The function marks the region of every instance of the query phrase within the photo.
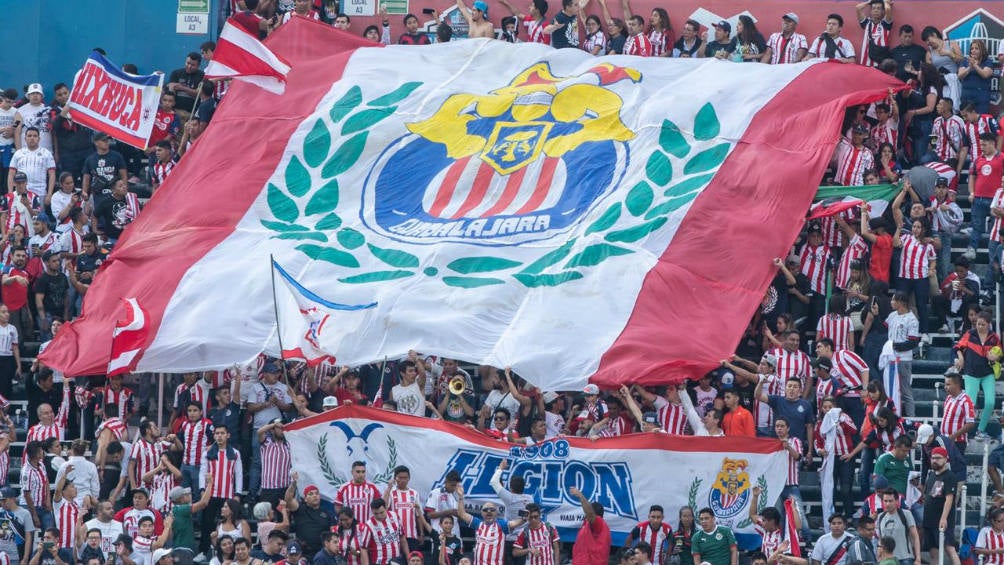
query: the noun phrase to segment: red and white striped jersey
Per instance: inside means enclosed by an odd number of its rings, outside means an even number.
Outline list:
[[[831,215],[820,219],[820,224],[823,234],[823,244],[831,249],[834,248],[843,247],[844,241],[844,236],[835,220]],[[843,218],[850,222],[853,214],[853,209],[839,213]]]
[[[652,563],[662,563],[663,553],[667,546],[667,540],[673,540],[673,531],[670,525],[664,522],[655,528],[649,521],[645,521],[638,524],[631,532],[633,538],[646,543],[652,547]]]
[[[1000,532],[994,530],[990,525],[980,530],[975,546],[977,548],[989,550],[990,554],[982,556],[984,565],[1004,565],[1004,535],[1004,531]]]
[[[898,275],[901,279],[909,279],[913,280],[928,278],[930,263],[937,259],[933,245],[925,243],[917,239],[911,234],[905,234],[900,236],[902,244],[901,259]]]
[[[413,489],[401,490],[395,487],[390,492],[390,500],[387,501],[389,510],[392,510],[399,518],[403,533],[406,538],[418,539],[418,530],[415,504],[420,502],[419,496],[416,490]]]
[[[891,451],[894,443],[897,438],[905,434],[905,429],[900,421],[892,431],[878,428],[873,428],[869,435],[874,432],[876,441],[870,443],[869,447],[880,448],[884,451]]]
[[[204,451],[200,472],[199,483],[199,488],[205,488],[205,480],[208,472],[213,474],[213,498],[232,498],[238,493],[243,492],[243,468],[239,451],[231,447],[227,449],[215,449],[216,445]],[[209,458],[214,455],[215,451],[215,458]]]
[[[957,115],[953,115],[948,118],[941,116],[935,118],[932,131],[935,136],[935,152],[940,162],[946,162],[951,159],[956,158],[960,150],[964,143],[966,134],[965,129],[965,121]]]
[[[128,460],[135,462],[135,479],[137,484],[143,484],[142,477],[158,466],[161,456],[164,452],[164,445],[160,442],[149,442],[142,437],[133,443],[132,449]],[[150,481],[145,484],[149,485]]]
[[[9,479],[10,461],[9,443],[7,448],[0,452],[0,486],[8,486]]]
[[[538,529],[524,528],[519,534],[514,544],[514,548],[527,549],[538,549],[539,553],[531,553],[526,556],[526,565],[558,565],[557,557],[554,553],[554,542],[558,539],[557,530],[545,523],[541,523]],[[653,561],[654,564],[660,561]]]
[[[26,193],[28,200],[28,205],[24,206],[20,201],[16,192],[11,192],[3,195],[0,199],[0,209],[7,214],[6,221],[6,229],[9,233],[16,225],[20,225],[25,229],[25,233],[29,233],[30,225],[32,221],[32,217],[38,213],[41,209],[39,198],[30,191]]]
[[[800,460],[792,459],[790,452],[788,455],[788,471],[785,486],[795,485],[795,486],[799,485],[799,468]],[[787,444],[793,447],[799,453],[803,453],[802,448],[802,443],[800,439],[791,435],[787,440]]]
[[[855,235],[851,240],[841,256],[834,278],[834,284],[838,289],[845,290],[850,283],[851,269],[851,263],[864,257],[869,248],[867,243],[860,235]],[[867,271],[867,265],[863,265],[863,270]]]
[[[400,556],[402,552],[401,547],[402,529],[398,517],[392,512],[388,510],[385,521],[380,522],[374,516],[365,522],[369,552],[370,565],[387,565],[391,560]]]
[[[841,412],[836,430],[837,434],[834,446],[834,455],[839,457],[852,451],[855,444],[854,437],[857,432],[857,428],[850,416],[845,412]],[[817,451],[825,449],[825,435],[821,432],[822,416],[820,416],[815,425],[814,444]]]
[[[95,438],[99,438],[104,430],[108,430],[112,435],[115,441],[120,441],[126,437],[128,431],[126,423],[120,417],[113,417],[105,420],[99,425],[95,432]]]
[[[208,411],[210,392],[208,384],[201,376],[190,388],[186,383],[181,383],[176,389],[174,401],[174,405],[175,409],[184,408],[179,406],[180,398],[184,392],[188,392],[190,402],[198,402],[202,407],[204,413]]]
[[[891,119],[887,119],[884,123],[879,123],[871,128],[870,136],[873,146],[877,151],[883,143],[888,143],[893,146],[894,152],[898,147],[898,123]]]
[[[200,465],[202,461],[204,451],[211,438],[212,424],[210,420],[204,418],[196,422],[186,419],[182,424],[178,436],[183,445],[183,452],[182,465]]]
[[[536,20],[531,15],[525,15],[523,19],[523,25],[526,29],[527,33],[527,41],[535,43],[550,44],[550,34],[545,34],[543,31],[547,24],[546,19]]]
[[[156,535],[160,535],[163,531],[163,519],[161,514],[155,510],[149,507],[142,509],[131,506],[118,511],[114,517],[115,520],[122,523],[123,531],[131,537],[135,539],[138,535],[139,521],[145,517],[150,516],[154,521],[154,531]]]
[[[173,504],[170,499],[170,492],[175,486],[179,486],[172,473],[168,472],[160,472],[154,475],[150,488],[150,505],[155,509],[165,515],[171,511]]]
[[[629,36],[626,40],[623,49],[623,55],[632,55],[648,57],[653,55],[653,46],[651,41],[644,33],[640,33],[633,36]]]
[[[55,523],[60,533],[59,542],[61,547],[76,547],[76,525],[80,510],[77,504],[72,500],[62,499],[54,504]]]
[[[799,253],[800,268],[800,272],[806,276],[809,280],[811,290],[816,293],[821,294],[825,293],[826,289],[827,266],[829,262],[831,255],[830,249],[824,245],[815,246],[815,247],[805,244]]]
[[[64,427],[55,421],[49,425],[44,425],[40,422],[29,428],[25,438],[25,444],[35,441],[43,441],[53,437],[58,438],[62,441],[64,434]]]
[[[834,313],[830,313],[820,318],[816,330],[816,339],[828,338],[834,341],[834,350],[853,349],[853,344],[851,344],[851,335],[854,331],[852,322],[850,317]]]
[[[762,540],[761,550],[763,554],[769,557],[777,550],[784,539],[784,529],[778,528],[771,532],[767,532],[760,522],[754,525],[756,533],[761,536]]]
[[[773,426],[773,414],[769,405],[755,397],[754,406],[757,420],[756,424],[758,428],[769,428]],[[784,387],[782,382],[777,375],[757,375],[764,380],[762,389],[768,396],[773,395],[782,395]]]
[[[374,499],[382,497],[378,489],[373,483],[367,482],[359,484],[352,482],[348,482],[339,487],[336,493],[333,501],[336,507],[345,506],[351,508],[357,520],[361,523],[366,523],[372,515],[370,504]]]
[[[82,238],[84,234],[78,232],[72,227],[61,235],[59,241],[59,247],[62,252],[73,254],[78,254],[82,252]],[[77,391],[86,390],[82,387],[78,387]],[[89,394],[93,396],[93,392]]]
[[[771,50],[771,57],[770,64],[781,64],[798,62],[798,51],[801,49],[808,49],[808,43],[804,35],[798,33],[794,33],[789,38],[785,38],[781,32],[774,32],[767,41],[767,45]]]
[[[37,467],[33,466],[28,462],[21,469],[20,481],[21,492],[22,490],[21,499],[22,506],[28,502],[23,493],[30,493],[33,505],[39,508],[43,506],[44,497],[49,491],[49,484],[44,465]]]
[[[879,46],[885,47],[889,47],[889,37],[892,26],[892,22],[884,19],[877,23],[870,18],[859,21],[863,31],[863,37],[861,46],[860,63],[862,65],[873,67],[877,67],[881,61],[872,61],[869,55],[869,43]]]
[[[849,349],[836,350],[832,357],[833,368],[831,372],[834,378],[840,379],[842,386],[845,390],[844,396],[849,398],[860,397],[860,387],[863,385],[863,373],[868,371],[868,365],[861,357]],[[857,386],[859,390],[846,390]]]
[[[964,391],[960,391],[956,396],[946,396],[944,403],[944,414],[940,428],[941,435],[951,436],[959,431],[967,424],[975,421],[975,410],[973,401]],[[957,441],[964,443],[967,442],[967,435],[961,434]]]
[[[832,377],[828,379],[823,379],[817,378],[816,383],[815,397],[816,401],[816,409],[818,413],[821,407],[822,399],[828,396],[832,396],[834,393],[834,380]]]
[[[658,417],[658,421],[663,430],[672,435],[688,435],[686,410],[682,404],[672,404],[663,397],[656,397],[654,404],[657,410]]]
[[[777,377],[779,380],[779,386],[782,391],[787,380],[791,378],[796,378],[800,379],[804,387],[808,379],[811,369],[811,362],[808,356],[805,352],[798,350],[791,352],[782,347],[777,347],[769,351],[777,358]]]
[[[997,123],[995,118],[988,114],[983,114],[978,116],[975,123],[965,121],[965,130],[970,149],[969,154],[972,161],[980,154],[979,136],[985,133],[994,133],[995,126],[991,125]]]
[[[140,535],[136,535],[133,540],[133,551],[138,554],[148,563],[152,553],[152,545],[155,540],[153,538]]]
[[[655,29],[651,29],[647,36],[652,47],[651,56],[663,56],[669,48],[670,44],[670,33],[667,31],[660,31]]]
[[[282,489],[288,487],[290,481],[291,459],[289,444],[285,441],[277,441],[270,434],[260,446],[261,470],[261,489]]]
[[[106,385],[99,390],[102,398],[101,408],[108,404],[115,404],[118,408],[118,417],[125,418],[130,414],[135,395],[131,389],[123,387],[117,391]]]
[[[487,523],[475,516],[469,525],[475,531],[474,565],[503,565],[505,537],[509,530],[507,521],[499,518],[491,523]]]
[[[843,137],[838,144],[835,152],[836,168],[835,182],[845,186],[859,186],[864,185],[864,172],[870,169],[874,169],[875,165],[874,156],[868,148],[862,145],[859,149]]]
[[[1004,227],[1004,218],[993,216],[993,223],[989,235],[991,241],[1001,242],[1004,238],[1002,238],[1002,227]],[[991,211],[996,208],[1004,208],[1004,187],[997,189],[991,203]]]
[[[356,555],[356,551],[366,551],[368,544],[368,533],[364,526],[346,530],[335,530],[338,535],[338,549],[340,554],[347,557],[347,565],[361,565],[362,561],[360,556]]]

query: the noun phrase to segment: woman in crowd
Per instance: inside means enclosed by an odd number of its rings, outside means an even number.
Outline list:
[[[939,98],[943,96],[945,82],[941,75],[935,67],[929,63],[922,63],[920,69],[919,82],[909,96],[908,104],[909,108],[902,117],[908,125],[907,131],[911,138],[913,151],[912,160],[916,164],[927,151],[936,111],[936,105]]]
[[[680,508],[678,516],[678,526],[673,532],[673,541],[672,556],[679,558],[679,565],[694,565],[692,553],[692,537],[695,532],[695,518],[693,509],[687,505]]]
[[[986,430],[995,405],[995,375],[991,364],[999,360],[1000,356],[993,353],[990,349],[1002,345],[999,336],[992,331],[992,316],[989,312],[981,311],[977,316],[975,327],[964,334],[955,347],[956,357],[954,367],[963,374],[966,393],[976,405],[981,389],[984,396],[976,437],[985,441],[989,439]]]
[[[946,82],[948,90],[947,96],[952,99],[954,108],[961,108],[961,88],[958,75],[959,63],[964,59],[961,50],[957,42],[945,39],[940,30],[933,26],[928,26],[923,29],[921,36],[922,40],[928,47],[926,61],[934,66],[942,75]]]
[[[671,53],[671,47],[674,42],[671,23],[667,12],[664,8],[658,7],[653,9],[649,21],[649,26],[647,33],[653,47],[653,56],[669,56]]]
[[[227,536],[221,536],[216,542],[214,549],[214,555],[210,562],[210,565],[221,565],[232,562],[235,558],[234,538]]]
[[[738,57],[740,62],[759,62],[761,59],[766,48],[766,42],[762,34],[758,31],[755,23],[751,17],[747,15],[741,15],[739,17],[736,29],[737,36],[737,48],[733,56]]]
[[[893,236],[893,246],[902,250],[898,278],[898,289],[908,295],[913,294],[916,305],[921,334],[927,333],[929,322],[929,310],[931,279],[936,283],[936,255],[930,231],[930,224],[925,216],[911,221],[909,234],[902,234],[904,223],[903,213],[901,207],[908,190],[912,190],[912,185],[906,180],[903,189],[892,202],[893,214],[896,226]]]
[[[338,525],[334,531],[338,541],[338,553],[343,556],[347,556],[347,565],[365,565],[369,562],[365,546],[365,533],[360,531],[360,526],[355,519],[351,507],[344,507],[338,513]]]
[[[607,38],[602,28],[602,24],[599,17],[595,15],[589,15],[585,20],[584,24],[585,32],[585,38],[581,46],[583,50],[595,56],[600,56],[606,54],[607,42]]]
[[[229,536],[235,539],[243,538],[247,539],[251,539],[250,527],[247,521],[242,518],[241,511],[241,505],[235,499],[227,499],[223,505],[220,512],[220,521],[213,535],[218,539],[225,536]]]
[[[889,184],[896,183],[902,174],[902,169],[896,160],[895,149],[891,143],[886,142],[881,144],[878,150],[876,162],[876,167],[880,182]]]
[[[990,109],[990,89],[994,63],[988,52],[985,41],[976,38],[970,45],[968,57],[959,62],[958,77],[960,82],[962,103],[972,102],[975,106],[978,113],[983,114],[988,113]]]

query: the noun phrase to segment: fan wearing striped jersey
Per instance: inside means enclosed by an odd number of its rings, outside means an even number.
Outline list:
[[[474,565],[502,565],[504,558],[504,547],[505,537],[513,528],[517,528],[526,522],[521,518],[511,521],[498,518],[498,508],[493,502],[487,502],[482,505],[480,518],[468,514],[465,509],[463,487],[459,485],[456,492],[458,500],[457,514],[460,521],[467,524],[473,529],[475,534]]]

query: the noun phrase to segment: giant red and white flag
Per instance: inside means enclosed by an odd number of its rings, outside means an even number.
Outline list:
[[[112,340],[111,353],[107,368],[107,376],[128,373],[135,368],[144,347],[150,337],[149,315],[145,309],[141,307],[136,298],[123,298],[121,303],[124,307],[123,318],[118,320],[112,333]]]
[[[282,94],[285,90],[286,76],[290,69],[289,64],[263,44],[257,37],[228,19],[220,35],[211,60],[205,71],[206,78],[230,78],[251,83],[275,94]]]
[[[137,296],[150,311],[151,334],[138,371],[192,371],[228,367],[264,351],[279,354],[270,278],[271,254],[298,283],[333,303],[375,307],[333,312],[316,346],[349,366],[407,354],[408,350],[505,367],[550,390],[580,389],[588,380],[609,388],[623,382],[668,383],[701,376],[733,351],[775,272],[772,261],[792,246],[834,148],[845,107],[881,98],[899,82],[870,68],[821,62],[774,66],[742,65],[711,59],[594,58],[581,51],[477,40],[422,47],[379,46],[298,17],[268,38],[267,46],[292,64],[282,105],[260,89],[236,83],[214,120],[117,246],[87,294],[84,318],[63,328],[42,360],[72,375],[93,373],[107,361],[99,345],[113,326],[118,295]]]

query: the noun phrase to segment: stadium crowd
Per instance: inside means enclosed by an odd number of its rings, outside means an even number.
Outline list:
[[[288,422],[345,404],[369,405],[472,427],[497,440],[531,445],[565,435],[595,438],[641,433],[777,437],[785,443],[790,458],[785,490],[775,506],[752,514],[763,544],[741,558],[755,564],[919,564],[925,551],[936,562],[941,532],[948,562],[960,565],[955,524],[959,482],[965,483],[969,435],[987,442],[1002,354],[992,314],[980,305],[1000,275],[1004,164],[999,127],[990,107],[994,56],[976,39],[966,53],[934,27],[893,26],[893,1],[862,1],[854,14],[865,35],[860,47],[843,38],[841,13],[827,17],[824,33],[811,39],[800,33],[797,13],[787,13],[767,40],[748,16],[707,29],[687,19],[676,38],[669,14],[659,7],[646,19],[623,0],[620,19],[600,0],[601,17],[585,12],[589,2],[533,0],[524,8],[501,0],[510,13],[501,19],[497,38],[608,53],[784,64],[817,57],[876,67],[907,82],[908,87],[875,104],[849,109],[826,183],[850,186],[899,183],[900,189],[885,211],[852,208],[810,224],[789,256],[774,260],[778,272],[738,349],[720,368],[688,386],[563,392],[539,390],[509,371],[411,352],[405,359],[351,368],[261,358],[229,371],[178,375],[168,426],[157,426],[149,376],[68,378],[38,363],[22,363],[28,341],[46,346],[65,320],[73,319],[109,250],[209,124],[228,83],[205,81],[200,67],[214,54],[213,42],[190,54],[166,82],[149,151],[136,150],[77,124],[68,110],[69,86],[57,83],[51,103],[38,82],[0,94],[2,285],[0,312],[0,391],[5,403],[26,401],[26,411],[3,415],[0,453],[0,564],[167,565],[185,547],[199,560],[224,565],[502,564],[608,563],[611,537],[599,507],[580,495],[584,525],[571,550],[562,546],[520,477],[492,481],[506,510],[488,502],[469,515],[458,474],[431,494],[410,488],[408,468],[399,467],[389,485],[369,482],[364,461],[353,464],[351,481],[334,493],[297,483],[283,429]],[[653,505],[616,557],[622,563],[738,565],[736,537],[707,509],[684,507],[676,517]],[[910,362],[935,330],[958,335],[955,360],[944,376],[945,414],[938,425],[915,425]],[[234,16],[264,36],[296,16],[317,19],[353,33],[351,21],[332,1],[234,1]],[[812,470],[817,459],[833,480],[823,480],[825,533],[812,541],[799,489],[800,470]],[[985,563],[1004,564],[1004,501],[998,498],[972,549]],[[469,37],[496,37],[486,3],[457,1]],[[433,41],[410,13],[397,43],[422,45]],[[984,281],[972,270],[985,235],[989,240],[989,276]],[[956,198],[961,179],[966,178],[973,218],[967,227]],[[898,391],[884,391],[881,373],[892,357],[898,361]],[[996,491],[1004,493],[998,469],[1004,466],[1004,448],[996,449],[989,470]],[[968,228],[969,249],[952,262],[951,237]],[[361,32],[373,41],[391,42],[391,21]],[[434,12],[437,41],[450,40],[454,30]],[[809,553],[796,552],[799,541],[785,533],[790,518]],[[911,456],[920,445],[924,475],[914,476]],[[788,498],[796,502],[789,519],[783,508]]]

